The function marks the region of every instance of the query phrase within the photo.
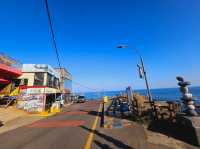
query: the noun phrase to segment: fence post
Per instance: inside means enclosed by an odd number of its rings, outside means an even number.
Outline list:
[[[104,127],[104,100],[102,104],[101,119],[100,126],[100,127]]]

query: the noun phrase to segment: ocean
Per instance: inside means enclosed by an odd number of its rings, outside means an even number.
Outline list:
[[[179,88],[163,88],[161,89],[151,89],[152,97],[153,95],[154,100],[164,101],[165,100],[169,101],[180,100],[181,96],[181,94],[179,90]],[[123,90],[121,91],[113,91],[95,92],[88,92],[84,93],[84,96],[89,100],[94,100],[101,99],[104,97],[102,96],[107,96],[111,97],[116,95],[120,95],[125,93],[125,89],[123,92]],[[194,99],[200,101],[200,87],[190,87],[189,90],[193,95]],[[134,90],[132,91],[138,93],[142,95],[147,95],[146,90],[142,89],[143,90]]]

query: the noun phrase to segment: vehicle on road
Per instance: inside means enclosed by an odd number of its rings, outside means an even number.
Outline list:
[[[77,101],[75,102],[80,103],[84,103],[86,101],[85,96],[78,96]]]

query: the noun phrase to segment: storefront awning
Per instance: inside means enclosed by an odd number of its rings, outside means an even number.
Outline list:
[[[20,76],[21,74],[22,76],[22,72],[18,69],[8,66],[4,64],[0,64],[0,77],[3,78],[15,78]]]
[[[0,79],[0,84],[9,84],[10,82],[11,81],[1,78]]]

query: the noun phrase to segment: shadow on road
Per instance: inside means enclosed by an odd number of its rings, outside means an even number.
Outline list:
[[[4,126],[3,125],[3,122],[1,120],[0,122],[0,127]]]
[[[90,115],[97,116],[101,116],[102,112],[95,111],[83,110],[79,110],[82,112],[86,112]]]
[[[113,149],[110,147],[106,144],[104,144],[96,140],[94,140],[94,142],[99,148],[104,149]]]
[[[113,143],[116,147],[126,149],[134,149],[134,148],[127,145],[122,142],[121,141],[107,135],[103,134],[96,130],[93,130],[84,126],[79,126],[85,130],[90,131],[88,132],[92,132],[96,135],[100,137],[109,142]],[[110,149],[110,147],[108,145],[100,143],[101,142],[95,141],[96,144],[100,147],[102,147],[102,149]]]

